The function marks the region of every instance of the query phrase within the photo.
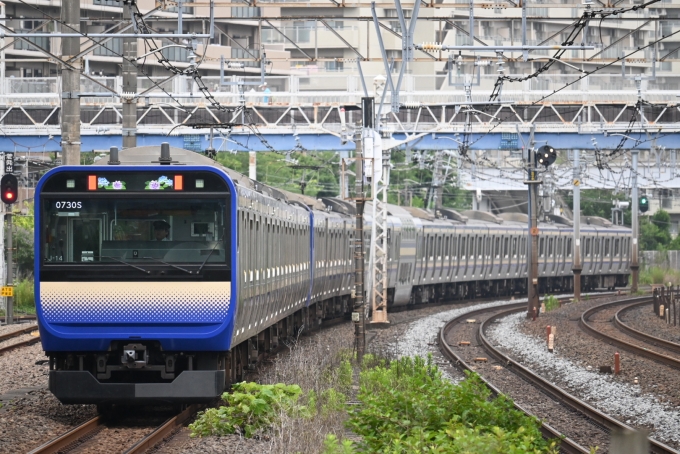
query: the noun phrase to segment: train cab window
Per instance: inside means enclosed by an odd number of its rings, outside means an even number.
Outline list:
[[[545,240],[544,238],[540,238],[539,243],[539,257],[544,257],[545,255]]]

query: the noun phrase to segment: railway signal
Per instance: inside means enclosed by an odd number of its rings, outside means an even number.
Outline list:
[[[10,174],[5,174],[0,181],[0,199],[6,204],[12,204],[16,202],[18,197],[18,183],[17,179],[14,175]]]
[[[557,155],[556,151],[552,146],[548,145],[544,145],[538,149],[535,153],[536,165],[542,165],[547,167],[553,164],[556,160]]]
[[[639,208],[640,212],[644,213],[648,211],[649,209],[649,200],[647,196],[641,196],[639,200]]]

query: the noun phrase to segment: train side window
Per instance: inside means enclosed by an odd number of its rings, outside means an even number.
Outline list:
[[[610,255],[610,239],[608,238],[606,239],[605,240],[605,249],[604,253],[605,257],[609,257]]]
[[[496,258],[500,258],[500,238],[496,237],[495,240],[495,248],[494,246],[495,256]]]
[[[585,242],[585,255],[586,257],[590,257],[591,253],[591,249],[590,251],[591,245],[591,239],[589,238],[587,238]]]
[[[450,244],[450,236],[445,237],[444,254],[445,255],[447,259],[450,255],[449,252],[451,251],[449,250]]]
[[[620,254],[620,238],[619,240],[618,238],[614,240],[614,255],[618,257]]]
[[[503,252],[504,258],[508,258],[509,256],[509,240],[506,236],[506,238],[504,238],[504,250]]]
[[[434,239],[433,237],[429,237],[428,246],[428,257],[430,257],[430,261],[432,259],[434,250]]]
[[[468,256],[470,259],[474,259],[474,252],[475,242],[473,237],[471,241],[469,239],[468,244]]]
[[[554,240],[553,238],[549,238],[548,241],[548,257],[553,257],[554,253]]]
[[[600,255],[600,239],[595,238],[594,241],[593,252],[595,257],[599,257]]]
[[[521,251],[522,257],[526,257],[527,255],[527,241],[526,237],[523,237],[522,240],[521,247]]]
[[[515,259],[517,256],[517,239],[518,238],[514,237],[512,239],[512,255]]]
[[[440,236],[438,236],[437,241],[437,254],[440,259],[442,255],[442,237]]]
[[[483,242],[482,237],[478,237],[477,246],[477,254],[480,259],[481,259],[483,255],[482,240]]]
[[[457,237],[453,237],[452,242],[452,255],[454,258],[455,260],[458,256],[458,252],[457,248],[458,244],[458,240]]]
[[[539,255],[540,257],[544,257],[545,253],[545,240],[544,238],[540,238],[539,243]]]
[[[461,237],[460,244],[460,256],[461,260],[464,260],[466,257],[466,237]]]

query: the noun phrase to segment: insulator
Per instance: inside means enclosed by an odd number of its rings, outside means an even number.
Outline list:
[[[441,43],[431,42],[427,42],[422,44],[422,50],[426,50],[435,51],[442,50],[443,45]]]
[[[420,102],[405,102],[401,104],[402,107],[408,109],[416,109],[422,106]]]

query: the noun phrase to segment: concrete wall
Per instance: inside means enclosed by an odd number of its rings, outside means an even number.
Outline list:
[[[680,270],[680,251],[668,251],[664,252],[654,251],[641,251],[641,264],[648,267],[655,266],[659,266],[676,270]]]

